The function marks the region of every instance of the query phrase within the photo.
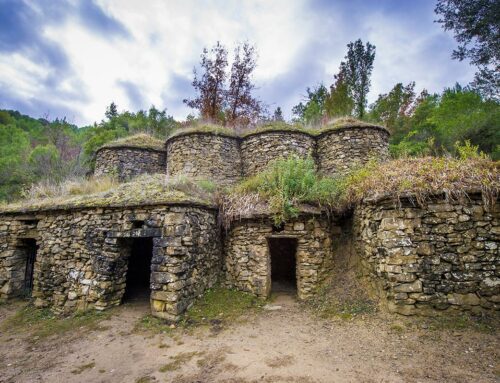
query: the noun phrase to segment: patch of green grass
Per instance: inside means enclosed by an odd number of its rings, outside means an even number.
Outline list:
[[[95,366],[95,362],[93,362],[86,364],[82,365],[71,371],[72,374],[80,374],[85,371],[85,370],[94,368]]]
[[[472,314],[462,313],[464,314],[456,315],[439,316],[429,319],[425,319],[425,321],[428,326],[429,330],[438,331],[448,330],[453,331],[472,330],[484,333],[496,333],[500,327],[499,314],[494,313],[478,316],[470,315]]]
[[[147,332],[153,334],[165,334],[172,337],[175,342],[179,345],[183,343],[178,331],[180,329],[189,330],[199,325],[211,325],[216,332],[220,330],[222,325],[225,323],[237,321],[251,313],[259,311],[266,302],[248,293],[220,287],[215,287],[206,291],[201,298],[197,299],[194,303],[184,314],[180,321],[174,325],[163,319],[148,315],[141,318],[135,325],[134,331],[139,332]]]
[[[148,332],[154,334],[167,334],[171,335],[175,329],[170,327],[172,325],[164,319],[158,318],[149,314],[144,316],[135,324],[134,331],[137,332],[142,332],[140,331]]]
[[[233,321],[244,315],[246,315],[253,310],[258,310],[263,306],[264,302],[256,297],[248,293],[220,287],[216,287],[206,291],[202,298],[198,299],[186,313],[183,320],[186,324],[195,323],[210,323],[214,321]]]
[[[160,367],[159,371],[162,372],[167,372],[174,371],[180,369],[183,365],[191,360],[196,356],[200,356],[203,355],[203,352],[199,352],[193,351],[195,352],[183,352],[169,358],[172,360],[172,361]]]
[[[153,377],[149,376],[142,376],[144,377],[137,378],[135,381],[135,383],[151,383],[156,381],[157,380]]]
[[[124,147],[133,147],[151,149],[160,150],[164,149],[164,141],[147,134],[141,133],[135,135],[124,137],[104,144],[101,148]]]
[[[16,314],[4,321],[0,327],[1,331],[29,332],[33,341],[46,338],[55,335],[61,335],[69,331],[82,328],[90,331],[104,329],[101,325],[100,322],[109,318],[113,313],[109,310],[103,312],[92,310],[78,312],[70,316],[64,317],[57,316],[48,309],[41,309],[28,305],[19,310]]]

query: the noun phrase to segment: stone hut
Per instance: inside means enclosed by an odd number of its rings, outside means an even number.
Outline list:
[[[163,145],[163,141],[155,139],[145,134],[139,134],[121,139],[105,145],[98,149],[95,156],[95,167],[94,174],[97,176],[107,175],[117,177],[120,181],[124,181],[145,173],[151,174],[164,172],[166,164],[166,154]]]
[[[276,226],[269,211],[258,208],[233,222],[226,231],[220,228],[219,207],[211,197],[194,186],[189,190],[189,180],[209,179],[221,185],[230,185],[261,171],[273,160],[289,155],[312,156],[319,171],[326,175],[338,174],[373,157],[383,160],[388,158],[388,133],[384,128],[366,124],[350,123],[313,132],[291,127],[266,128],[240,136],[222,129],[184,131],[169,138],[161,148],[126,144],[114,144],[98,150],[95,174],[117,174],[122,181],[140,173],[153,173],[119,185],[106,193],[9,205],[0,209],[0,301],[21,295],[32,297],[36,305],[61,312],[92,308],[102,310],[141,294],[150,300],[153,316],[175,321],[204,291],[217,283],[265,298],[276,289],[291,291],[300,299],[311,298],[333,270],[346,240],[356,249],[356,264],[373,286],[372,290],[391,311],[406,315],[435,313],[441,310],[498,310],[500,306],[499,242],[500,232],[500,205],[497,197],[487,210],[480,192],[471,193],[468,200],[452,201],[436,194],[426,206],[415,205],[411,194],[401,199],[401,205],[381,196],[363,200],[344,218],[326,213],[317,207],[301,206],[297,218]],[[180,176],[188,178],[183,187],[176,189],[174,180]]]

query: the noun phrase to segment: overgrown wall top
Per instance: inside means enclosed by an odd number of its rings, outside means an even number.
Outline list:
[[[119,180],[123,181],[144,173],[152,174],[157,173],[164,173],[166,166],[166,156],[164,151],[151,149],[124,146],[122,147],[105,147],[100,149],[96,154],[95,168],[94,173],[96,176],[109,175],[118,177]]]
[[[244,177],[252,176],[263,171],[270,162],[281,157],[287,157],[293,154],[303,157],[309,155],[314,156],[315,142],[313,137],[307,133],[288,131],[267,131],[250,135],[243,138],[241,143],[242,171]]]
[[[370,127],[362,126],[363,127],[352,126],[333,129],[320,134],[317,139],[317,149],[316,153],[318,164],[318,169],[322,174],[331,176],[340,173],[344,173],[351,168],[357,165],[363,165],[372,158],[383,161],[387,160],[389,156],[388,147],[389,137],[389,133],[385,128],[374,126]]]
[[[386,299],[390,310],[403,314],[435,313],[441,310],[471,310],[476,311],[488,309],[496,310],[500,309],[500,254],[499,250],[500,228],[500,206],[498,202],[489,210],[485,209],[480,195],[472,195],[470,200],[462,203],[447,201],[436,196],[426,207],[415,207],[406,200],[400,210],[392,201],[375,201],[357,206],[355,214],[355,235],[358,251],[366,270],[379,289],[381,296]]]
[[[181,176],[185,176],[196,179],[208,179],[221,184],[232,184],[238,181],[241,177],[241,159],[239,147],[239,142],[237,138],[218,134],[197,132],[173,137],[167,141],[166,145],[167,151],[167,173],[170,177]]]

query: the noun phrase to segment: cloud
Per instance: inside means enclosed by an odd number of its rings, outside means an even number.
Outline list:
[[[119,80],[117,82],[119,86],[120,86],[124,89],[129,100],[134,109],[139,109],[144,108],[144,100],[139,87],[135,84],[129,81]]]
[[[69,0],[65,1],[33,0],[0,0],[0,86],[3,90],[0,101],[3,107],[21,106],[36,116],[46,113],[48,108],[57,112],[74,115],[76,123],[87,124],[102,119],[106,106],[113,101],[119,105],[119,110],[145,108],[153,104],[180,119],[193,112],[183,104],[182,100],[193,96],[192,82],[192,68],[198,64],[203,47],[209,47],[219,40],[227,46],[231,54],[236,43],[248,40],[257,46],[259,56],[254,78],[257,87],[256,94],[273,109],[279,105],[288,117],[292,107],[301,100],[306,88],[322,83],[330,85],[346,52],[346,44],[359,38],[377,45],[377,52],[369,97],[372,102],[379,93],[386,93],[398,82],[416,81],[417,87],[437,91],[458,81],[466,83],[473,78],[474,69],[463,62],[451,61],[450,54],[456,44],[451,36],[434,23],[433,0],[406,2],[395,0],[365,1],[289,0],[259,0],[232,2],[221,0],[202,2],[194,0],[173,1],[153,0]]]
[[[81,20],[89,29],[95,33],[110,36],[118,36],[126,38],[130,38],[130,34],[123,24],[114,18],[106,14],[101,7],[100,7],[92,0],[81,0],[78,7],[78,12]]]

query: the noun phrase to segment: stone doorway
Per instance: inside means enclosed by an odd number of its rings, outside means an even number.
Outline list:
[[[36,261],[37,248],[36,239],[25,239],[23,240],[26,263],[24,277],[24,296],[31,297],[32,292],[33,288],[34,272],[35,261]]]
[[[271,292],[276,293],[282,293],[297,294],[297,264],[296,260],[297,246],[297,239],[295,238],[271,237],[273,238],[268,238],[268,242],[271,265]]]
[[[129,240],[130,252],[128,259],[128,265],[127,269],[125,291],[123,297],[123,302],[149,302],[151,290],[150,286],[151,266],[151,262],[153,250],[153,237],[144,237],[142,238],[134,238]]]

